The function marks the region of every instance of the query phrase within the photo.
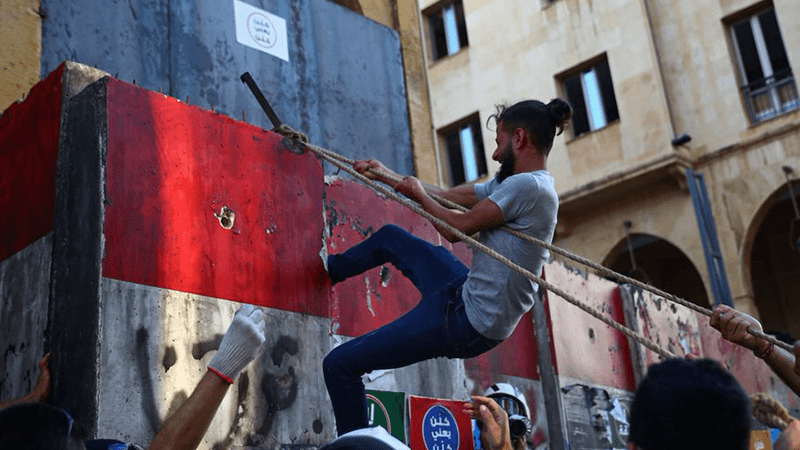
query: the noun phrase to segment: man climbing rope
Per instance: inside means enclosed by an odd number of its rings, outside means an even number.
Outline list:
[[[415,285],[423,296],[416,307],[392,323],[338,346],[327,355],[323,363],[324,376],[333,406],[339,435],[368,426],[364,388],[360,376],[373,370],[396,368],[436,357],[463,358],[474,357],[495,347],[512,333],[521,316],[531,308],[537,285],[521,274],[482,252],[474,252],[472,265],[469,270],[448,251],[413,236],[396,226],[389,225],[381,228],[364,241],[341,254],[331,255],[326,262],[332,285],[385,263],[391,263]],[[559,98],[547,104],[534,100],[523,101],[508,107],[501,106],[491,118],[497,126],[496,149],[491,157],[502,164],[495,178],[485,183],[463,185],[447,190],[429,187],[429,191],[471,209],[464,213],[453,211],[441,205],[428,194],[420,181],[414,177],[400,178],[376,160],[355,161],[354,169],[372,179],[384,182],[421,205],[426,211],[467,235],[480,232],[479,241],[535,274],[539,274],[548,250],[499,230],[504,225],[550,243],[555,229],[558,200],[552,177],[546,169],[546,162],[555,136],[565,129],[572,113],[570,106]],[[449,228],[433,223],[437,230],[450,242],[459,240]]]

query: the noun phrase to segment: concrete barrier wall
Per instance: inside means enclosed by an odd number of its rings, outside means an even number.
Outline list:
[[[32,388],[38,373],[36,363],[43,353],[48,310],[53,222],[55,203],[55,179],[61,111],[62,77],[63,69],[59,68],[46,79],[33,87],[24,102],[14,103],[0,115],[0,209],[5,212],[0,215],[0,296],[0,348],[3,353],[0,363],[0,398],[5,399],[22,396]]]
[[[275,134],[107,76],[68,98],[59,122],[34,125],[60,135],[51,201],[54,218],[53,237],[41,240],[39,252],[51,258],[40,271],[52,278],[50,293],[28,307],[40,322],[23,361],[32,380],[36,375],[35,363],[44,350],[52,352],[53,402],[68,409],[85,426],[88,436],[117,438],[147,444],[166,417],[186,398],[203,373],[236,309],[245,301],[267,308],[268,336],[265,352],[241,377],[216,416],[202,448],[224,445],[285,446],[319,446],[335,437],[332,413],[321,374],[321,360],[333,346],[395,319],[416,305],[420,294],[393,268],[377,269],[331,289],[321,260],[327,253],[343,251],[386,223],[396,223],[435,244],[448,247],[468,264],[472,253],[463,245],[447,244],[423,218],[351,181],[331,177],[325,182],[321,162],[310,153],[299,153]],[[533,404],[541,396],[534,354],[517,345],[533,339],[533,324],[528,316],[509,342],[465,366],[464,361],[440,359],[371,376],[368,387],[434,397],[463,399],[497,381],[512,381],[527,392]],[[6,292],[3,305],[17,315],[22,305]],[[2,263],[4,268],[14,266],[27,253],[17,251]],[[541,442],[546,441],[546,423],[542,414],[536,424]],[[38,278],[25,273],[26,281],[48,291]],[[24,333],[14,328],[2,336],[6,340]],[[45,323],[50,331],[50,342],[40,336]],[[55,75],[49,84],[58,87],[64,81]],[[31,381],[12,392],[24,394]]]
[[[14,166],[5,165],[3,206],[16,205],[20,220],[3,222],[4,236],[21,235],[35,227],[38,208],[51,208],[51,225],[9,248],[0,265],[2,301],[2,399],[25,394],[36,378],[35,362],[48,350],[52,355],[53,388],[50,402],[68,409],[93,437],[115,438],[147,445],[164,420],[187,398],[205,370],[236,310],[243,303],[255,303],[267,312],[265,351],[243,372],[225,399],[200,447],[315,448],[335,438],[335,424],[321,372],[321,360],[335,345],[394,320],[417,304],[419,293],[393,266],[380,267],[331,288],[322,261],[327,254],[340,252],[364,239],[384,224],[395,223],[436,245],[443,245],[469,265],[472,252],[463,244],[447,244],[424,218],[352,181],[323,173],[322,162],[273,133],[107,76],[91,84],[84,68],[68,64],[38,85],[17,110],[37,111],[12,127],[14,108],[0,117],[0,133],[17,138],[15,146],[0,146],[0,157],[23,156],[38,148],[49,149],[50,158],[24,160]],[[376,372],[366,378],[367,388],[461,400],[497,382],[513,383],[525,393],[535,426],[530,446],[560,448],[568,444],[616,447],[623,439],[636,381],[656,359],[617,332],[549,293],[523,318],[511,338],[489,353],[467,361],[438,359],[395,370]],[[680,354],[686,349],[725,361],[749,391],[765,390],[792,408],[798,405],[763,364],[723,341],[692,312],[553,261],[545,266],[546,279]],[[34,174],[49,160],[52,185],[43,177],[13,177],[15,171]],[[52,186],[28,200],[25,182]],[[40,145],[41,136],[58,135],[57,148]]]
[[[44,76],[66,60],[72,60],[103,69],[115,77],[164,94],[240,119],[244,110],[248,122],[267,129],[273,128],[246,86],[239,82],[240,74],[250,72],[283,122],[307,133],[315,144],[330,148],[351,158],[378,157],[400,173],[414,173],[401,46],[398,32],[332,2],[315,0],[288,0],[244,1],[286,20],[288,61],[237,43],[233,0],[203,0],[188,2],[156,1],[117,1],[77,0],[68,2],[44,0],[41,7],[48,14],[42,25],[41,71]]]
[[[749,394],[764,392],[770,395],[786,406],[794,416],[800,414],[800,400],[771,370],[767,365],[750,351],[721,338],[721,334],[709,325],[709,317],[688,308],[660,298],[634,287],[626,286],[622,289],[623,297],[634,313],[629,321],[631,327],[637,329],[677,355],[683,355],[688,352],[718,361],[733,374]],[[634,369],[638,372],[644,373],[649,365],[658,361],[659,357],[649,350],[639,346],[638,350],[639,356],[638,361],[634,361]]]

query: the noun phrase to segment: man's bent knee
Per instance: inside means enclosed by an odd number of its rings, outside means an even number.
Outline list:
[[[403,235],[409,234],[402,228],[396,225],[392,224],[388,224],[383,226],[377,231],[373,234],[388,235],[386,236]]]

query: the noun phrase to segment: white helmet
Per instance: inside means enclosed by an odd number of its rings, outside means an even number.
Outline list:
[[[515,386],[508,383],[496,383],[488,387],[482,396],[493,398],[509,415],[523,415],[529,419],[531,418],[530,411],[524,396],[520,390]]]

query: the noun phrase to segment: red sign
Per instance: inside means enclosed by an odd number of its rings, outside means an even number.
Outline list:
[[[472,437],[472,427],[471,418],[466,414],[462,412],[464,401],[447,400],[425,397],[409,396],[410,423],[409,430],[409,440],[411,450],[474,450],[474,443]]]

